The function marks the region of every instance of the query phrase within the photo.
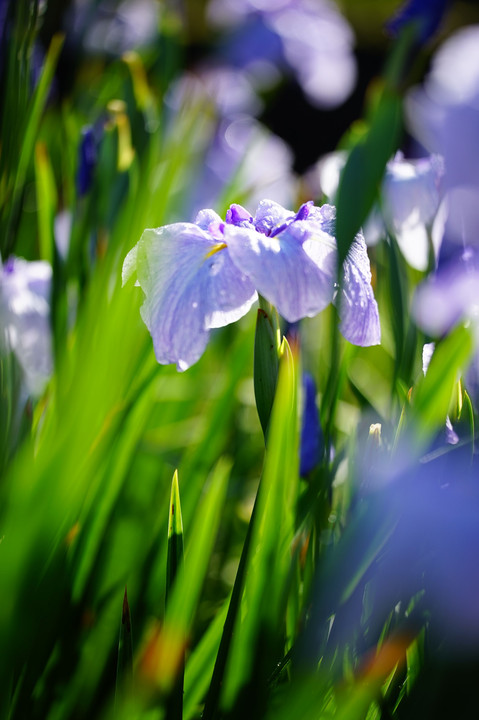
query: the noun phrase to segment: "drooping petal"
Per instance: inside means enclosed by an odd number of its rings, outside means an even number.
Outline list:
[[[211,328],[224,326],[242,317],[248,310],[256,298],[256,293],[250,282],[233,264],[223,243],[219,242],[210,234],[193,223],[178,223],[151,230],[145,230],[137,246],[136,257],[136,270],[139,283],[145,294],[145,301],[141,311],[143,319],[151,334],[157,359],[161,364],[176,363],[178,370],[185,370],[199,359],[206,348]],[[130,264],[129,255],[124,262]]]
[[[122,268],[122,287],[128,282],[128,280],[136,274],[137,259],[138,249],[138,244],[131,249],[125,258]]]
[[[344,270],[342,286],[339,296],[335,300],[340,318],[340,331],[349,342],[363,347],[379,344],[381,337],[378,307],[376,302],[371,284],[371,276],[370,265],[365,242],[362,235],[358,234],[352,244],[344,264]]]
[[[227,225],[225,229],[225,238],[233,263],[249,278],[260,293],[277,308],[279,313],[290,323],[305,317],[312,317],[322,310],[332,301],[336,259],[336,247],[334,239],[307,221],[295,221],[276,236],[269,237],[253,230]]]

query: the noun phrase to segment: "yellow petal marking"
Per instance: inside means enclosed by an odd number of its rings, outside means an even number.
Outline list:
[[[227,247],[227,244],[223,242],[224,243],[218,243],[212,246],[212,247],[207,254],[206,253],[205,259],[207,259],[214,255],[214,254]]]

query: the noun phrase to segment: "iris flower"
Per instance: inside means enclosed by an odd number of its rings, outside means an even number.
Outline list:
[[[135,273],[146,298],[140,312],[152,336],[157,360],[163,364],[175,362],[179,370],[184,370],[198,360],[206,347],[211,330],[238,320],[248,311],[260,292],[288,322],[295,322],[305,317],[313,317],[333,302],[339,311],[341,332],[348,341],[361,346],[378,344],[380,340],[379,315],[371,284],[371,274],[364,238],[358,233],[344,264],[341,288],[336,284],[337,248],[334,236],[335,208],[329,205],[315,207],[312,202],[304,203],[296,214],[269,200],[262,200],[253,216],[240,205],[234,204],[227,210],[225,222],[212,210],[201,210],[193,223],[177,223],[144,232],[139,242],[126,257],[123,269],[123,284]]]

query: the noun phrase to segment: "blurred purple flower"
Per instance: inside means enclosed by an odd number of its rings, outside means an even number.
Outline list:
[[[404,3],[396,14],[387,24],[387,28],[392,35],[397,36],[403,27],[413,22],[417,22],[419,33],[419,39],[421,43],[426,43],[437,31],[441,23],[446,10],[450,4],[450,0],[409,0]]]
[[[455,261],[450,262],[421,284],[417,289],[413,304],[413,313],[417,323],[423,330],[433,337],[440,337],[448,332],[461,320],[473,320],[476,324],[479,317],[479,258],[476,251],[467,250]]]
[[[87,194],[91,187],[98,158],[98,151],[94,128],[89,125],[82,128],[81,137],[78,153],[77,184],[77,193],[81,197]]]
[[[314,626],[310,627],[306,641],[313,652],[322,636],[323,628],[327,628],[327,652],[334,656],[338,645],[354,645],[364,640],[369,648],[375,646],[388,618],[400,626],[404,621],[418,630],[427,624],[429,636],[449,650],[460,650],[477,644],[479,637],[479,569],[477,563],[479,548],[479,487],[477,483],[477,455],[471,465],[471,448],[455,446],[427,461],[417,461],[413,448],[403,441],[394,453],[378,452],[376,461],[365,467],[355,467],[360,483],[359,492],[351,508],[348,526],[339,542],[326,559],[317,581],[313,607]]]
[[[241,189],[241,193],[253,205],[258,203],[266,192],[276,198],[282,203],[288,203],[295,194],[296,181],[292,171],[293,155],[286,143],[253,118],[243,115],[232,118],[228,118],[219,123],[214,140],[207,150],[201,173],[193,185],[191,202],[195,209],[217,203],[225,187],[233,185]]]
[[[12,351],[23,371],[27,392],[34,395],[40,394],[51,374],[53,365],[52,357],[50,321],[50,295],[52,271],[50,265],[45,261],[29,262],[20,258],[10,257],[0,268],[0,349],[3,354]]]
[[[443,155],[445,164],[444,187],[448,203],[448,214],[445,233],[448,237],[463,247],[477,245],[479,241],[477,230],[479,226],[479,204],[477,200],[479,187],[479,25],[461,28],[440,47],[432,61],[432,67],[423,88],[413,90],[408,97],[407,112],[411,132],[430,150]]]
[[[302,478],[306,476],[319,464],[324,448],[324,443],[318,408],[316,402],[316,386],[313,378],[310,373],[304,372],[302,377],[303,391],[303,405],[300,446],[300,474]]]
[[[229,61],[251,70],[253,75],[256,68],[265,69],[265,65],[280,66],[293,72],[302,88],[312,103],[321,107],[333,107],[343,102],[352,91],[356,78],[356,64],[353,52],[354,37],[351,28],[332,2],[325,0],[232,0],[211,0],[209,10],[211,22],[238,28],[225,45],[225,54]]]
[[[352,343],[365,346],[380,343],[379,315],[370,282],[371,277],[364,239],[358,235],[344,264],[344,278],[340,294],[335,296],[337,249],[333,233],[335,209],[327,205],[320,208],[306,202],[296,214],[269,200],[262,200],[254,217],[239,205],[231,205],[224,222],[213,210],[200,210],[194,223],[177,223],[144,232],[139,242],[126,257],[123,268],[123,284],[135,273],[145,296],[141,315],[152,336],[158,362],[165,364],[175,362],[179,370],[184,370],[199,359],[206,347],[211,329],[224,326],[242,317],[256,299],[256,290],[275,306],[283,317],[290,322],[316,315],[334,300],[338,308],[341,333]]]
[[[439,459],[409,470],[405,476],[398,477],[372,497],[370,522],[374,522],[374,518],[388,518],[393,531],[384,548],[372,578],[375,597],[375,608],[378,618],[388,612],[402,599],[405,603],[417,592],[426,590],[425,604],[431,613],[430,626],[432,631],[456,645],[477,643],[479,636],[479,572],[477,564],[477,555],[479,551],[479,488],[477,484],[477,469],[457,450],[450,450]]]
[[[221,67],[201,67],[192,75],[184,75],[173,86],[167,97],[168,106],[174,111],[173,122],[184,108],[194,103],[207,108],[201,115],[210,121],[210,126],[196,137],[196,147],[203,155],[200,169],[190,182],[190,195],[187,201],[193,215],[204,207],[215,206],[224,195],[225,190],[233,186],[241,189],[242,198],[253,204],[259,203],[266,193],[275,197],[280,203],[289,204],[296,193],[296,179],[292,170],[294,156],[287,144],[253,117],[261,108],[261,102],[254,90],[247,73],[236,69]]]

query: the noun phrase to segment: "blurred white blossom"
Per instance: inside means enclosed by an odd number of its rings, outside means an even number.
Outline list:
[[[13,351],[23,372],[27,393],[34,395],[40,395],[52,372],[52,343],[50,325],[50,295],[52,272],[50,264],[43,261],[29,262],[20,258],[10,257],[5,264],[0,265],[0,350],[3,354]]]

